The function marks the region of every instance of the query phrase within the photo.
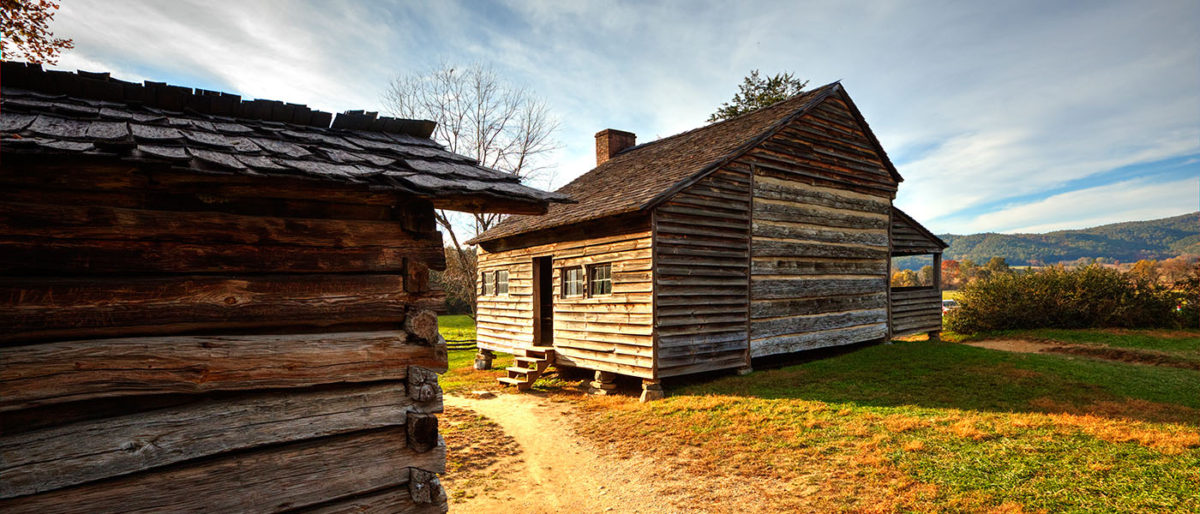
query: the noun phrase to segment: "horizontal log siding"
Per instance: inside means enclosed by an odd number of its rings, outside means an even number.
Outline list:
[[[935,289],[924,288],[914,289],[893,289],[891,293],[891,300],[893,331],[893,336],[902,336],[941,330],[942,317],[941,306],[941,292]]]
[[[553,344],[557,361],[562,364],[641,377],[651,377],[653,372],[651,233],[647,230],[639,229],[630,233],[584,240],[559,242],[491,253],[481,248],[478,254],[479,272],[509,271],[509,291],[507,295],[478,296],[477,336],[479,348],[509,353],[533,345],[533,257],[553,256],[554,317]],[[612,263],[612,294],[594,297],[561,298],[561,274],[562,267]]]
[[[681,191],[657,208],[655,216],[655,265],[657,358],[658,376],[662,377],[744,366],[747,362],[748,240],[750,205],[750,175],[747,167],[735,165],[716,172]]]
[[[891,232],[893,252],[898,255],[911,255],[918,254],[939,253],[943,250],[937,242],[930,239],[900,216],[893,216],[891,224]]]
[[[861,342],[887,336],[887,289],[889,209],[896,185],[871,142],[840,97],[827,100],[741,158],[755,169],[751,267],[750,354],[755,357]]]
[[[424,484],[444,467],[444,446],[439,444],[434,413],[442,411],[435,373],[446,370],[446,347],[437,345],[433,311],[443,304],[442,292],[429,289],[428,270],[444,268],[442,243],[430,201],[394,193],[377,193],[291,180],[190,174],[150,166],[100,165],[92,161],[4,161],[0,175],[0,388],[0,512],[273,511],[301,508],[407,486],[411,480]],[[420,507],[445,510],[439,486],[438,498]]]

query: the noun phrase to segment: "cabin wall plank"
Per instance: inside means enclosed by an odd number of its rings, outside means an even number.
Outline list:
[[[260,512],[296,509],[370,491],[407,484],[413,468],[436,473],[444,472],[445,447],[442,443],[431,451],[419,452],[395,442],[406,440],[405,428],[397,427],[335,436],[279,446],[253,452],[241,452],[150,473],[143,473],[31,495],[0,500],[0,510],[10,513],[38,513],[63,511],[65,506],[76,506],[80,512],[104,513],[168,511]]]
[[[320,384],[405,379],[409,365],[441,370],[446,366],[445,345],[427,346],[407,342],[408,335],[402,331],[336,333],[150,337],[56,342],[0,348],[0,384],[6,392],[0,398],[0,411],[105,397],[312,386]]]
[[[64,278],[0,277],[0,319],[0,342],[15,342],[82,337],[99,337],[139,334],[170,334],[217,329],[309,326],[317,327],[349,323],[403,323],[408,310],[414,308],[434,310],[442,308],[443,292],[407,293],[403,274],[278,274],[269,275],[225,276],[220,275],[76,277]]]
[[[657,366],[659,378],[746,365],[747,346],[748,272],[750,217],[750,173],[737,167],[717,171],[678,192],[655,210],[656,311],[655,324],[658,340]]]
[[[542,244],[493,252],[480,248],[477,255],[479,273],[508,270],[509,293],[505,295],[482,295],[482,289],[478,289],[477,338],[480,349],[510,353],[534,345],[533,293],[533,261],[534,257],[553,256],[553,344],[557,361],[561,364],[648,378],[653,374],[652,350],[653,346],[653,282],[651,236],[648,227],[639,222],[631,225],[625,233],[604,235],[593,238]],[[612,264],[612,294],[599,296],[561,297],[562,268],[606,263]]]
[[[872,340],[886,337],[888,314],[889,215],[896,184],[876,150],[841,99],[835,95],[746,155],[746,164],[755,171],[751,260],[750,353],[756,357]]]
[[[434,370],[445,370],[447,353],[429,322],[442,307],[443,292],[429,288],[428,272],[445,268],[444,252],[429,200],[398,192],[372,191],[361,185],[331,185],[298,178],[199,174],[146,163],[108,165],[97,160],[67,159],[5,161],[0,173],[0,429],[0,512],[277,511],[327,505],[406,487],[411,471],[425,482],[444,467],[444,447],[439,445],[434,414],[442,409]],[[445,500],[439,486],[433,502],[391,511],[445,511]],[[421,499],[394,497],[397,506]]]
[[[431,401],[416,403],[409,397],[402,381],[331,389],[258,392],[231,398],[213,398],[182,406],[104,419],[86,421],[0,438],[0,498],[26,495],[155,468],[220,453],[250,449],[260,446],[405,424],[407,412],[432,413],[442,411],[440,394]]]

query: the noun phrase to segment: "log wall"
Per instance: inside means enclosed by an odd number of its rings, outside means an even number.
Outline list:
[[[440,512],[447,508],[437,477],[446,462],[435,419],[443,405],[435,374],[446,369],[446,352],[436,333],[436,316],[443,294],[428,287],[428,270],[444,268],[440,235],[434,227],[432,205],[426,200],[295,180],[191,175],[171,170],[52,160],[6,159],[0,170],[0,468],[0,512],[106,512],[206,510],[228,512],[272,512],[302,509],[346,510],[375,501],[393,511]]]
[[[553,256],[554,325],[553,340],[556,361],[560,364],[641,377],[651,377],[653,373],[653,353],[651,235],[647,219],[605,229],[616,234],[582,237],[574,240],[535,244],[519,248],[490,251],[485,247],[478,250],[478,268],[481,273],[509,270],[509,291],[507,295],[479,296],[476,323],[478,344],[481,349],[508,352],[534,344],[533,315],[533,257]],[[561,294],[562,268],[604,263],[612,263],[612,294],[604,296],[563,298]],[[591,234],[604,234],[598,229]]]
[[[942,326],[941,291],[936,288],[922,287],[918,288],[895,288],[891,290],[892,336],[900,336],[940,331]]]
[[[750,172],[747,167],[735,164],[712,174],[677,193],[655,209],[655,296],[658,376],[662,377],[744,366],[748,364],[747,351],[747,328],[749,293]]]
[[[738,159],[754,170],[750,327],[750,354],[756,357],[886,338],[888,298],[887,279],[889,252],[888,234],[890,203],[897,188],[880,155],[842,97],[833,96]]]
[[[915,221],[911,220],[907,215],[896,211],[892,218],[890,229],[892,240],[892,251],[894,255],[940,254],[943,250],[940,242],[932,238],[922,229],[915,225]]]

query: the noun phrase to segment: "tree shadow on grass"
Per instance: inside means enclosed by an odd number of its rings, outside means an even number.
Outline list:
[[[1200,425],[1200,373],[1193,370],[1101,361],[1083,357],[1047,354],[1018,354],[943,342],[897,342],[893,344],[860,345],[753,361],[756,372],[744,377],[710,374],[688,377],[671,384],[672,394],[714,394],[776,399],[797,399],[884,407],[913,405],[922,407],[1001,412],[1028,412],[1090,414],[1147,421]]]

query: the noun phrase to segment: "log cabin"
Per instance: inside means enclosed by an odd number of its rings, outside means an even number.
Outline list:
[[[446,343],[438,336],[436,315],[445,295],[429,285],[429,271],[445,268],[442,238],[435,226],[434,208],[540,214],[562,196],[525,187],[512,175],[478,166],[472,159],[448,152],[430,139],[433,122],[385,118],[359,111],[333,115],[298,105],[154,83],[130,84],[99,73],[44,71],[38,65],[4,62],[0,110],[0,512],[445,512],[448,504],[437,477],[445,467],[445,446],[437,431],[442,398],[436,375],[447,368]]]
[[[928,253],[937,257],[947,245],[891,204],[902,179],[844,88],[835,82],[741,116],[640,145],[632,133],[609,129],[596,134],[596,167],[558,190],[578,203],[552,205],[544,216],[511,216],[471,241],[478,246],[479,280],[477,322],[479,349],[475,366],[486,369],[496,351],[516,354],[517,362],[500,381],[526,389],[549,364],[594,370],[593,392],[611,391],[616,374],[642,378],[644,400],[660,397],[662,378],[727,369],[748,371],[754,358],[886,339],[893,336],[941,330],[939,287],[899,291],[888,288],[892,256]]]

